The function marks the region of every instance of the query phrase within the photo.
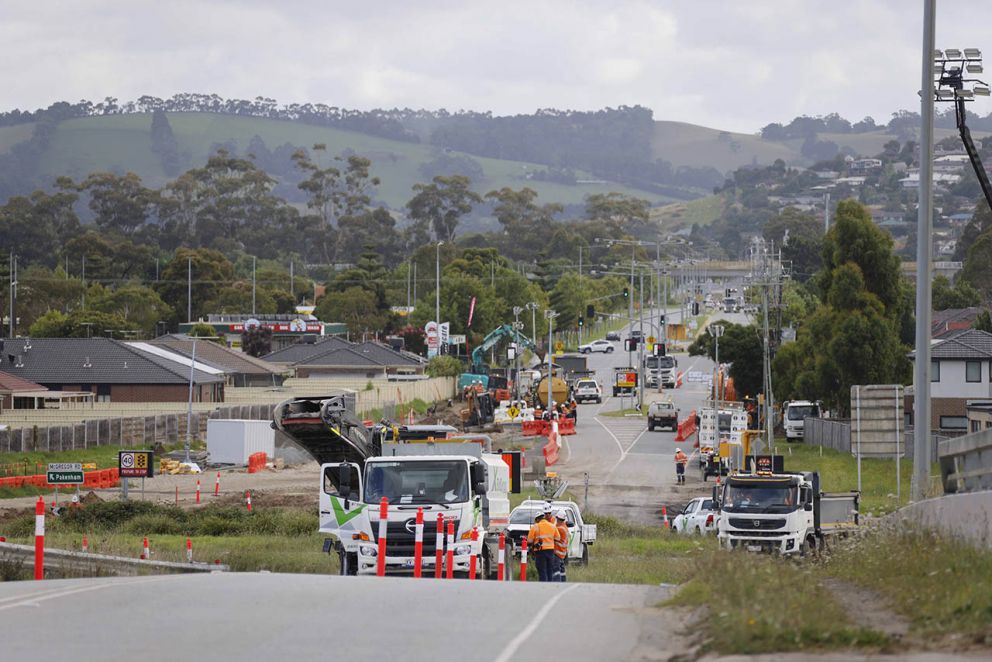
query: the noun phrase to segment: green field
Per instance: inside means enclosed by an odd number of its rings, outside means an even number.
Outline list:
[[[660,224],[663,231],[671,232],[686,228],[690,228],[694,225],[706,226],[721,217],[724,211],[726,202],[722,195],[712,195],[686,202],[681,202],[654,208],[651,213],[652,219]]]
[[[429,145],[401,142],[338,129],[308,125],[291,121],[204,113],[168,113],[168,119],[177,140],[183,169],[198,167],[205,162],[214,143],[234,142],[242,156],[255,135],[260,136],[271,151],[285,143],[308,148],[317,143],[324,143],[330,156],[351,150],[372,160],[372,172],[382,180],[376,198],[395,208],[401,208],[412,196],[412,185],[425,181],[417,167],[436,158],[436,149]],[[96,171],[137,172],[148,186],[159,187],[168,181],[157,156],[151,150],[149,113],[69,119],[60,123],[48,149],[39,162],[39,175],[52,180],[59,175],[67,175],[78,180]],[[483,167],[484,179],[473,183],[476,190],[483,193],[506,186],[518,189],[527,186],[537,191],[542,202],[581,203],[587,195],[614,191],[650,200],[654,205],[670,202],[671,198],[609,182],[601,184],[567,185],[526,179],[526,173],[545,169],[544,165],[472,156]],[[0,153],[14,144],[30,137],[30,125],[0,128]],[[578,179],[595,179],[591,174],[576,172]]]

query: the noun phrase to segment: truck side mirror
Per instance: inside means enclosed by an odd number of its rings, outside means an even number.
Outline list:
[[[474,487],[476,494],[481,495],[485,495],[487,492],[487,482],[477,482]]]
[[[804,511],[809,512],[813,511],[813,507],[811,503],[807,503],[805,504],[804,505]]]
[[[718,490],[717,486],[714,485],[712,488],[712,499],[718,506],[719,504],[719,499]]]
[[[338,488],[340,496],[345,499],[348,499],[352,491],[351,480],[351,467],[346,464],[339,465],[339,484]]]

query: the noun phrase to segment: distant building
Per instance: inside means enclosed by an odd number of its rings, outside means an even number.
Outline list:
[[[332,337],[312,343],[305,342],[283,348],[261,358],[266,361],[291,371],[296,378],[333,376],[369,379],[402,375],[422,375],[427,364],[422,358],[404,351],[397,351],[386,345],[374,342],[352,343],[340,337]]]
[[[343,335],[348,331],[344,323],[323,323],[311,314],[270,314],[253,316],[248,314],[209,314],[206,320],[189,323],[179,323],[180,334],[187,334],[195,324],[207,324],[213,327],[218,337],[222,338],[229,347],[241,348],[241,337],[246,327],[258,326],[272,330],[273,349],[277,349],[297,343],[305,336],[327,337],[333,335]]]
[[[221,370],[228,386],[241,387],[270,386],[281,386],[285,380],[287,372],[262,359],[253,357],[239,350],[227,347],[211,341],[199,340],[196,344],[195,354],[197,361]],[[182,356],[191,358],[193,354],[193,338],[184,335],[177,334],[159,337],[147,344],[166,349]]]
[[[967,404],[971,401],[992,399],[992,334],[974,329],[967,329],[952,333],[935,341],[931,347],[931,428],[952,431],[965,431],[968,427]],[[915,360],[915,352],[910,352],[910,358]]]
[[[969,307],[958,309],[950,309],[931,312],[931,338],[940,338],[948,336],[956,332],[971,329],[979,314],[984,309],[979,307]]]

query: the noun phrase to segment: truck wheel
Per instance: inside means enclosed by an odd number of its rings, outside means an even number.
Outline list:
[[[654,431],[654,425],[651,423],[649,423],[648,427],[648,431]]]
[[[357,553],[348,553],[343,550],[339,551],[339,574],[343,576],[346,575],[353,576],[357,575],[357,568],[358,564],[357,559]],[[346,562],[347,560],[347,573],[345,570]]]
[[[596,401],[597,404],[601,404],[602,402],[602,398],[597,396]]]
[[[589,544],[584,544],[583,547],[583,553],[580,562],[581,566],[587,566],[589,562]]]

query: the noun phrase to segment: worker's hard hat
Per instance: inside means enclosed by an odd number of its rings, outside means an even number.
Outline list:
[[[553,513],[552,512],[552,506],[549,504],[545,504],[545,505],[542,510],[542,511],[545,515]]]
[[[566,518],[566,513],[564,509],[560,509],[555,513],[556,518],[560,519],[561,520],[565,520]]]
[[[677,453],[681,452],[681,449],[679,448],[677,448],[675,449]]]

